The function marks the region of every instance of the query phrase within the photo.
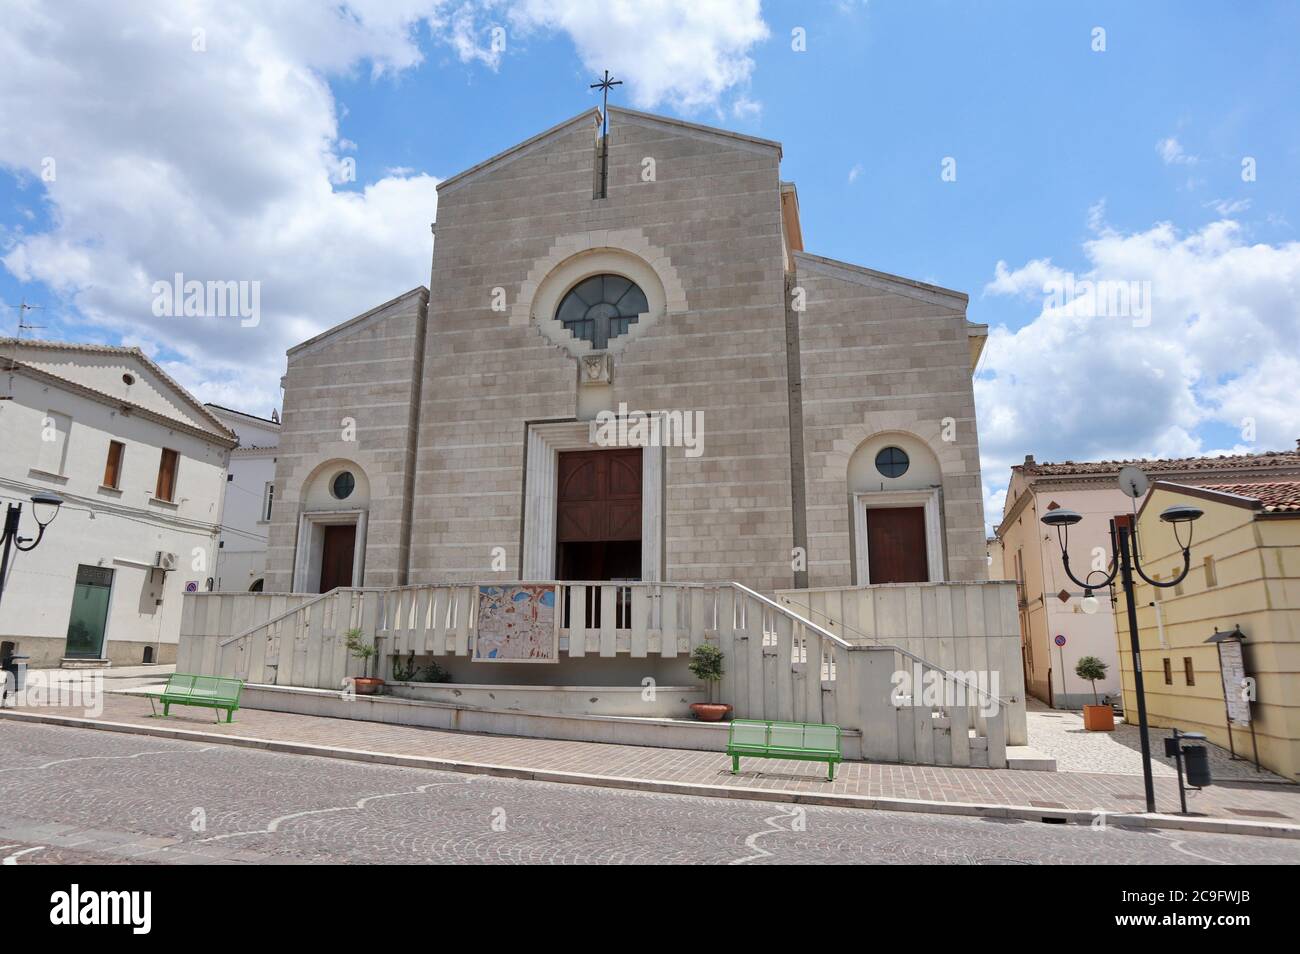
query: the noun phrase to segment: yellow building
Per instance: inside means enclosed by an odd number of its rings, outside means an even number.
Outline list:
[[[1256,744],[1262,766],[1293,780],[1300,776],[1300,480],[1193,487],[1169,482],[1155,482],[1143,503],[1137,520],[1142,567],[1152,579],[1170,581],[1182,568],[1182,555],[1169,525],[1160,523],[1159,514],[1171,505],[1186,504],[1201,508],[1205,513],[1194,525],[1190,572],[1177,587],[1161,589],[1137,580],[1136,596],[1148,718],[1151,726],[1203,732],[1215,743],[1252,760]],[[1249,707],[1252,724],[1230,724],[1216,635],[1239,629],[1243,635],[1245,690],[1255,696]],[[1126,610],[1122,597],[1114,608],[1126,713],[1136,712]],[[1227,693],[1244,696],[1235,676]]]

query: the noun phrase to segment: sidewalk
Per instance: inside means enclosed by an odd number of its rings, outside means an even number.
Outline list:
[[[730,775],[730,760],[722,753],[486,735],[248,709],[240,709],[233,724],[216,724],[208,711],[182,709],[165,720],[151,717],[149,701],[139,695],[105,694],[103,713],[89,720],[80,708],[2,709],[0,717],[104,728],[209,742],[220,741],[290,752],[593,785],[870,808],[1090,822],[1096,810],[1124,815],[1108,823],[1300,837],[1300,786],[1235,781],[1188,793],[1188,811],[1203,817],[1145,816],[1142,778],[1127,774],[971,769],[850,762],[838,766],[835,782],[826,782],[824,764],[776,760],[743,759],[740,775]],[[1175,779],[1156,777],[1157,807],[1168,813],[1179,809]]]

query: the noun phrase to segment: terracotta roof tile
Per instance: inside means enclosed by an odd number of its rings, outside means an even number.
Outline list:
[[[1193,475],[1199,472],[1282,470],[1294,469],[1300,473],[1300,451],[1272,451],[1258,454],[1228,455],[1213,457],[1166,459],[1143,459],[1091,462],[1027,462],[1012,469],[1021,469],[1027,477],[1048,476],[1105,476],[1115,474],[1124,466],[1137,466],[1151,478],[1166,478],[1178,475]]]
[[[1275,482],[1259,482],[1244,484],[1207,484],[1204,488],[1224,492],[1261,501],[1264,513],[1300,513],[1300,481],[1279,481]]]

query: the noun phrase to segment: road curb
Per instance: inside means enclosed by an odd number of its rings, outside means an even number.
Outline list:
[[[568,772],[370,751],[241,736],[220,735],[201,731],[5,710],[0,710],[0,718],[21,721],[197,742],[255,748],[278,753],[306,755],[402,767],[667,794],[786,803],[815,806],[1012,819],[1044,823],[1093,825],[1100,813],[1074,809],[1046,809],[1024,806],[936,801],[725,786]],[[1300,826],[1217,818],[1207,818],[1143,813],[1105,812],[1105,824],[1123,828],[1164,829],[1211,833],[1225,833],[1300,840]]]

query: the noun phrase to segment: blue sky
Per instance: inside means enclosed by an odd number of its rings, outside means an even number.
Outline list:
[[[1298,117],[1300,6],[1263,3],[673,2],[359,0],[346,6],[213,4],[196,0],[162,14],[149,4],[60,4],[56,30],[39,7],[20,2],[0,26],[0,56],[13,66],[0,81],[0,302],[42,304],[29,318],[47,337],[139,343],[203,398],[269,411],[286,346],[427,279],[434,183],[596,103],[586,86],[604,65],[627,80],[612,101],[783,141],[783,177],[797,181],[808,250],[968,292],[971,319],[994,328],[977,387],[988,507],[998,508],[1008,466],[1032,451],[1040,460],[1258,450],[1292,446],[1300,427],[1289,384],[1300,371],[1300,125]],[[140,289],[175,270],[193,276],[264,280],[264,324],[243,334],[152,319]],[[1154,322],[1063,317],[1044,307],[1042,281],[1060,275],[1151,283]],[[337,164],[353,157],[357,181],[339,181]],[[943,158],[956,160],[956,181],[940,180]],[[54,157],[60,174],[43,182],[42,159]],[[1255,159],[1255,181],[1242,181],[1242,158]],[[492,26],[504,28],[505,50],[492,49]],[[793,29],[806,31],[806,51],[792,50]],[[204,30],[204,51],[191,50],[194,29]],[[1095,51],[1094,28],[1105,29],[1105,51]]]

